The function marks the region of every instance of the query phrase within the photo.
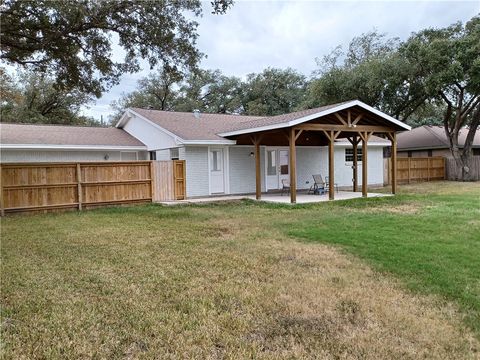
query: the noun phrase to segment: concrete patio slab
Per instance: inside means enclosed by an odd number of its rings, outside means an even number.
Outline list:
[[[160,202],[161,204],[168,205],[190,204],[207,203],[213,203],[225,201],[232,201],[245,199],[256,200],[255,195],[226,195],[224,196],[213,196],[209,197],[195,198],[184,200],[164,202]],[[297,200],[296,204],[302,204],[315,203],[329,201],[329,197],[328,194],[321,195],[317,195],[302,193],[297,193]],[[263,193],[260,201],[272,203],[291,204],[289,194],[282,195],[278,193]],[[345,200],[358,198],[362,198],[362,192],[340,191],[335,193],[335,201],[340,200]],[[392,194],[376,193],[368,193],[368,197],[379,197],[392,196]]]

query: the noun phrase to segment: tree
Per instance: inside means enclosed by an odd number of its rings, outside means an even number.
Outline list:
[[[111,85],[118,83],[120,75],[126,72],[137,72],[140,68],[140,59],[147,60],[151,68],[159,64],[164,66],[193,69],[203,55],[195,46],[198,35],[196,31],[198,24],[192,17],[201,15],[201,0],[171,0],[155,1],[133,0],[83,0],[79,1],[69,0],[58,1],[48,0],[3,0],[0,4],[0,13],[2,20],[1,59],[13,65],[20,65],[37,72],[52,74],[56,81],[56,86],[69,90],[75,88],[79,91],[98,97]],[[232,5],[232,0],[213,0],[212,4],[214,13],[223,13]],[[124,51],[124,61],[115,61],[111,51],[115,41]]]
[[[291,112],[297,110],[300,105],[304,100],[305,92],[307,81],[305,76],[290,68],[285,69],[267,68],[262,73],[256,74],[249,74],[243,88],[243,97],[242,101],[244,113],[250,115],[260,115],[271,116]]]
[[[470,181],[471,175],[470,168],[473,155],[472,146],[475,134],[480,125],[480,16],[476,16],[464,25],[458,23],[443,29],[428,29],[412,35],[402,46],[399,51],[400,55],[406,60],[411,72],[416,76],[409,78],[409,97],[425,101],[435,101],[443,103],[443,125],[450,144],[450,149],[461,171],[461,179]],[[460,130],[466,127],[468,131],[465,142],[462,149],[458,139]],[[415,111],[417,105],[413,104],[409,111]]]
[[[26,123],[43,123],[66,124],[101,125],[97,122],[81,114],[81,107],[89,102],[92,99],[87,95],[77,90],[68,91],[59,89],[55,86],[55,80],[44,75],[40,75],[32,72],[24,72],[20,74],[18,81],[3,71],[1,71],[0,84],[2,99],[0,106],[1,122]]]
[[[236,77],[223,75],[220,70],[200,70],[191,73],[187,76],[185,81],[180,88],[176,109],[178,111],[192,111],[197,109],[203,112],[212,113],[237,113],[241,112],[242,81]]]
[[[111,106],[114,110],[114,114],[110,118],[110,122],[114,123],[121,117],[126,108],[133,107],[145,108],[159,110],[170,110],[174,109],[175,102],[178,95],[176,89],[183,78],[183,74],[179,72],[174,68],[166,67],[159,68],[156,73],[152,73],[138,81],[138,85],[136,90],[128,94],[123,94],[121,98],[117,101],[113,101]]]

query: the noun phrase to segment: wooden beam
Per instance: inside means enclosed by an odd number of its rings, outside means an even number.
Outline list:
[[[396,136],[394,132],[391,137],[391,144],[392,142],[391,151],[392,166],[391,169],[392,173],[391,176],[392,180],[391,182],[392,190],[392,194],[396,194],[397,189],[397,147]],[[410,168],[409,171],[410,173]]]
[[[352,111],[348,110],[347,121],[347,126],[350,127],[352,126],[351,117],[351,112]]]
[[[300,130],[300,129],[312,131],[335,131],[356,132],[358,133],[363,132],[371,132],[380,133],[391,132],[393,128],[383,126],[369,125],[361,125],[349,127],[344,125],[328,124],[311,124],[305,123],[307,124],[300,124],[295,126],[295,129]]]
[[[363,197],[367,197],[368,184],[368,148],[367,144],[368,140],[368,133],[364,132],[366,133],[360,133],[360,135],[362,139],[362,195]]]
[[[347,122],[341,117],[341,115],[337,112],[334,114],[337,118],[343,125],[348,127],[348,126]]]
[[[299,138],[303,131],[303,129],[300,129],[296,135],[295,136],[295,141]]]
[[[328,167],[329,165],[329,198],[330,200],[334,200],[335,195],[334,194],[334,186],[335,182],[334,175],[334,134],[332,130],[330,137],[329,138],[328,152],[329,160]]]
[[[295,134],[295,129],[292,127],[290,130],[289,142],[290,148],[289,156],[290,164],[290,189],[291,203],[296,203],[296,157]]]
[[[356,135],[355,137],[354,135],[352,143],[353,149],[353,192],[357,192],[358,190],[358,158],[357,160],[358,154],[358,146],[359,138],[358,140]]]
[[[363,118],[363,114],[359,114],[355,119],[352,124],[352,126],[354,126]]]
[[[256,140],[254,144],[255,146],[255,163],[256,183],[256,199],[259,200],[261,199],[261,175],[260,154],[260,141],[256,139],[254,140]]]

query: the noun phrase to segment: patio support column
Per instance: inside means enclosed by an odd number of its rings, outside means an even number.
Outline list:
[[[368,182],[368,145],[367,147],[368,140],[372,133],[369,133],[365,131],[366,132],[360,132],[360,136],[362,140],[362,195],[363,197],[367,197]]]
[[[396,194],[397,182],[397,147],[396,134],[394,133],[387,133],[387,135],[391,142],[391,178],[392,194]]]
[[[260,140],[257,136],[254,140],[255,152],[255,160],[256,180],[256,199],[259,200],[261,199],[261,175],[260,154]]]
[[[296,148],[295,144],[296,138],[295,129],[291,128],[289,132],[289,145],[290,149],[289,153],[290,167],[290,189],[291,203],[296,203]]]
[[[335,182],[334,175],[334,138],[333,131],[331,131],[330,133],[329,140],[328,151],[329,163],[328,161],[329,169],[329,200],[334,200],[335,197],[334,192],[334,186]]]

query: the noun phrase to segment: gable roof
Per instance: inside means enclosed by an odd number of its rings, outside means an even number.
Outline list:
[[[410,126],[357,100],[344,102],[275,116],[253,116],[218,114],[201,113],[196,116],[190,112],[176,112],[130,108],[115,126],[122,127],[129,114],[137,115],[155,124],[186,143],[194,141],[228,141],[225,137],[273,129],[288,127],[356,106],[368,111],[384,121],[391,124],[398,130],[409,130]]]
[[[225,140],[223,136],[216,135],[223,131],[227,131],[243,123],[263,118],[258,116],[250,116],[223,114],[199,113],[197,118],[193,112],[175,112],[155,110],[150,110],[138,108],[129,108],[133,113],[140,115],[150,121],[184,140]]]
[[[397,136],[397,150],[432,149],[449,148],[449,141],[443,127],[439,126],[433,126],[425,125],[412,129],[411,131],[399,133]],[[459,141],[460,147],[464,145],[468,131],[468,129],[464,128],[460,130],[459,137]],[[478,130],[474,138],[473,147],[480,147],[480,133]]]
[[[98,127],[76,126],[46,125],[0,123],[0,147],[5,148],[63,148],[74,147],[97,148],[127,148],[146,149],[144,144],[128,133],[121,129],[111,127],[107,128]]]
[[[372,113],[395,126],[399,130],[410,130],[411,127],[396,119],[358,100],[353,100],[324,106],[316,108],[304,110],[296,112],[258,119],[240,124],[228,131],[219,133],[222,136],[233,136],[247,133],[294,126],[308,121],[346,109],[357,106]]]

